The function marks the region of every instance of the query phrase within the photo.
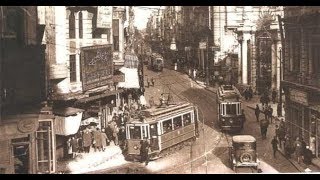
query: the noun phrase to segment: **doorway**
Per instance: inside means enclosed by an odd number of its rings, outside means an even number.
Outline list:
[[[13,155],[14,159],[14,173],[17,174],[28,174],[29,172],[30,157],[29,148],[29,143],[15,143],[17,144],[12,144]]]

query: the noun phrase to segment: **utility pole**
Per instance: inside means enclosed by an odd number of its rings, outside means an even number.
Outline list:
[[[2,118],[1,120],[2,114],[2,106],[4,98],[5,98],[3,94],[3,84],[2,77],[3,79],[2,70],[2,64],[4,60],[4,22],[5,24],[4,19],[3,6],[0,6],[1,14],[0,13],[1,18],[0,23],[1,28],[0,29],[0,55],[1,53],[0,62],[0,76],[1,74],[0,81],[0,126],[2,123]]]
[[[278,19],[278,20],[280,32],[281,40],[282,50],[280,50],[280,81],[279,92],[280,90],[279,96],[280,112],[280,116],[282,116],[282,82],[281,82],[283,78],[282,75],[282,68],[284,71],[284,63],[283,63],[285,60],[285,43],[283,29],[281,16],[279,14],[278,16],[277,15]]]

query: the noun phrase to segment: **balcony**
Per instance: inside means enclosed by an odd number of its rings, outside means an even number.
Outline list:
[[[57,80],[62,79],[60,80],[67,78],[69,73],[69,70],[66,64],[51,64],[49,70],[49,74],[50,80]]]
[[[315,91],[320,92],[320,75],[315,75],[303,76],[299,73],[296,73],[293,72],[286,74],[284,77],[283,83],[288,85],[292,85],[302,87],[306,89],[314,90]]]

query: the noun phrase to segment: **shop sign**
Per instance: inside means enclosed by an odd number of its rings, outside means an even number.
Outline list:
[[[199,42],[199,49],[206,49],[207,45],[207,43],[205,42]]]
[[[30,133],[36,131],[36,130],[38,127],[38,121],[35,119],[23,119],[19,121],[18,122],[17,126],[19,131],[23,133]]]
[[[97,28],[110,28],[111,30],[112,26],[112,18],[113,20],[112,16],[113,6],[98,6],[97,11]]]
[[[97,46],[82,47],[81,50],[81,63],[82,79],[82,83],[83,89],[84,91],[92,89],[106,85],[110,82],[110,79],[112,82],[113,70],[113,64],[112,45],[95,45]]]
[[[308,104],[308,97],[306,92],[301,91],[294,89],[290,88],[289,90],[289,94],[290,100],[296,102],[307,106]]]

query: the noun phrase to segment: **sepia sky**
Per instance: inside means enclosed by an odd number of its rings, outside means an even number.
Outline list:
[[[135,26],[140,30],[146,28],[146,26],[148,19],[153,11],[159,11],[157,10],[161,7],[162,8],[165,6],[135,6],[134,9],[135,16],[134,25]]]

